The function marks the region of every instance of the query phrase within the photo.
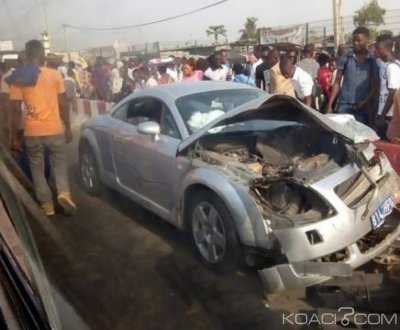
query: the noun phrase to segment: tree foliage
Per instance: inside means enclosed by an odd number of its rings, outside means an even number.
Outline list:
[[[377,27],[384,24],[384,17],[386,13],[386,9],[379,6],[378,0],[372,0],[367,4],[366,4],[357,11],[354,17],[354,24],[357,26],[373,27]]]
[[[243,29],[239,30],[240,35],[241,33],[240,40],[245,41],[256,41],[258,38],[258,34],[259,30],[257,28],[257,23],[258,19],[255,17],[248,17],[245,22],[244,27]]]
[[[214,26],[209,26],[207,30],[206,31],[207,36],[213,36],[216,44],[218,41],[219,36],[223,36],[226,37],[227,31],[224,25],[212,25]]]

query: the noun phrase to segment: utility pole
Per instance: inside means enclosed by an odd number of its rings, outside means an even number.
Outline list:
[[[67,27],[64,23],[62,26],[64,35],[64,49],[67,54],[68,61],[71,61],[71,56],[69,52],[68,42],[67,31]]]
[[[51,37],[49,20],[48,15],[48,0],[42,0],[43,12],[44,12],[45,24],[45,33],[47,36],[49,48],[49,51],[51,51]]]
[[[334,40],[335,48],[337,49],[342,40],[341,11],[341,0],[333,0],[333,14],[334,34]]]
[[[309,42],[309,23],[306,23],[306,39],[305,44],[307,45]]]

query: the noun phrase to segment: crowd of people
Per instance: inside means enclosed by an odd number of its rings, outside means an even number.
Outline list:
[[[148,61],[137,59],[126,61],[119,60],[111,64],[101,57],[97,58],[93,66],[82,70],[73,61],[66,64],[54,63],[45,57],[43,45],[37,39],[28,42],[18,61],[17,67],[11,71],[3,62],[0,66],[0,102],[2,131],[9,131],[13,150],[24,150],[29,159],[30,173],[33,180],[37,198],[46,214],[51,215],[55,213],[51,190],[48,186],[45,169],[51,165],[59,203],[69,215],[77,210],[70,196],[65,165],[64,143],[73,139],[69,121],[69,105],[76,97],[93,98],[109,102],[117,102],[137,90],[173,83],[183,83],[206,80],[217,81],[227,81],[254,86],[272,94],[289,95],[320,112],[353,115],[355,119],[375,129],[381,138],[400,144],[400,38],[385,34],[379,36],[374,44],[370,43],[369,30],[362,26],[353,31],[352,45],[341,45],[335,55],[317,51],[312,44],[306,45],[301,55],[295,49],[284,52],[269,46],[257,46],[249,56],[228,58],[228,50],[218,50],[207,58],[172,58]]]
[[[369,31],[364,27],[360,27],[353,31],[353,45],[340,45],[335,55],[322,51],[318,53],[313,44],[306,45],[300,55],[296,48],[285,52],[268,46],[256,46],[252,54],[241,58],[237,56],[234,60],[228,58],[228,50],[218,50],[207,58],[178,58],[172,56],[163,60],[144,61],[140,59],[118,60],[111,64],[101,57],[97,58],[93,66],[83,70],[77,70],[74,63],[70,62],[62,71],[64,78],[75,82],[75,88],[80,97],[116,102],[137,90],[171,83],[207,80],[218,81],[229,81],[256,86],[271,94],[283,94],[295,97],[307,105],[325,113],[351,114],[359,121],[375,129],[381,138],[397,141],[397,132],[393,125],[389,125],[395,115],[394,108],[397,103],[396,92],[400,87],[400,37],[394,38],[387,34],[379,36],[374,44],[370,44]],[[386,133],[390,126],[390,134]]]
[[[222,81],[230,80],[232,76],[232,67],[228,67],[227,62],[227,52],[224,49],[211,55],[208,59],[202,58],[197,59],[191,58],[180,58],[172,57],[162,60],[145,61],[141,59],[122,60],[118,60],[113,64],[109,63],[102,57],[97,57],[93,66],[72,72],[72,76],[75,81],[78,94],[82,97],[86,98],[103,100],[109,102],[116,102],[128,95],[136,90],[153,87],[170,83],[209,80]],[[249,79],[248,84],[254,84],[254,80]],[[74,62],[69,62],[68,67],[74,66]]]

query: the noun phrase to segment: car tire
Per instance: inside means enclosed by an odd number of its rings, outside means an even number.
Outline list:
[[[233,219],[224,202],[217,195],[210,191],[203,190],[198,192],[189,199],[187,217],[188,231],[190,235],[192,243],[196,253],[202,262],[211,270],[224,273],[232,272],[244,265],[244,261],[243,250],[237,235]]]
[[[102,189],[102,184],[100,178],[98,165],[92,149],[86,144],[80,148],[79,167],[80,177],[82,181],[83,186],[86,192],[93,196],[100,196]]]

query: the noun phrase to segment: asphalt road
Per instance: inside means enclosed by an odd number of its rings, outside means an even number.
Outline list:
[[[68,146],[68,156],[70,180],[73,195],[78,207],[78,213],[73,217],[56,216],[49,220],[48,229],[32,222],[32,228],[50,281],[91,329],[231,329],[282,329],[282,312],[308,306],[302,300],[294,301],[292,296],[283,296],[276,300],[273,310],[266,304],[261,283],[256,272],[251,270],[230,275],[219,275],[209,271],[196,259],[186,236],[153,214],[107,188],[100,198],[90,196],[85,193],[80,182],[78,172],[77,137],[74,143]],[[286,308],[281,310],[280,305]]]
[[[107,188],[100,198],[91,197],[84,192],[79,179],[77,164],[77,137],[74,143],[68,146],[69,172],[73,196],[78,206],[78,214],[70,218],[57,216],[49,220],[48,229],[33,223],[32,227],[51,283],[71,306],[81,319],[92,329],[120,330],[125,329],[251,329],[290,329],[289,325],[282,326],[282,314],[312,308],[305,298],[302,290],[282,294],[267,303],[264,297],[261,283],[256,272],[252,270],[225,276],[215,274],[206,269],[197,261],[185,235],[146,210]]]

